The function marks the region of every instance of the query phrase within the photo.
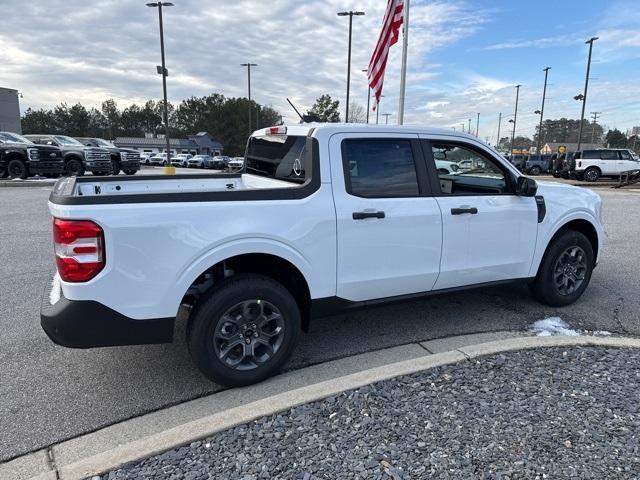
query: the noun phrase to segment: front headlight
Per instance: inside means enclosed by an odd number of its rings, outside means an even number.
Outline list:
[[[37,161],[40,159],[39,154],[39,152],[37,148],[28,148],[27,151],[28,157],[30,161]]]

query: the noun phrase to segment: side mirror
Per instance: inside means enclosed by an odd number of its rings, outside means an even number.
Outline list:
[[[534,197],[537,193],[537,183],[534,179],[524,176],[520,176],[517,180],[516,195],[524,197]]]

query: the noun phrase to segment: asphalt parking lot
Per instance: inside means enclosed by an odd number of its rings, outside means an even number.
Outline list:
[[[39,323],[40,297],[54,270],[50,233],[50,220],[46,205],[49,187],[0,188],[0,397],[0,462],[5,460],[131,417],[213,392],[220,389],[202,377],[190,362],[181,334],[173,345],[113,348],[88,350],[72,350],[54,345],[41,330]],[[635,244],[640,236],[640,189],[617,190],[598,188],[604,199],[604,219],[609,238],[607,247],[585,296],[575,305],[561,309],[543,307],[532,301],[525,286],[505,286],[444,296],[313,321],[310,334],[304,336],[288,368],[292,369],[332,359],[381,348],[456,334],[503,330],[525,330],[534,321],[550,316],[559,316],[575,328],[590,330],[606,330],[614,333],[640,335],[640,255]]]

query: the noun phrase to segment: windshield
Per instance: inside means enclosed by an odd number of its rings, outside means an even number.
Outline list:
[[[115,148],[115,145],[112,143],[103,139],[95,139],[96,143],[100,146]]]
[[[0,135],[0,142],[7,143],[13,143],[32,144],[33,142],[22,136],[17,134],[6,132],[2,132]]]
[[[56,141],[62,145],[83,146],[83,144],[73,138],[67,136],[63,136],[59,135],[60,136],[55,136],[53,137]]]
[[[296,183],[302,183],[306,180],[305,163],[306,137],[302,136],[272,135],[251,137],[247,148],[246,171],[248,173]]]

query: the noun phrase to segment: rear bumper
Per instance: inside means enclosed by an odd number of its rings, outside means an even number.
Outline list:
[[[50,339],[56,344],[72,348],[86,348],[112,346],[171,343],[173,339],[175,318],[170,318],[136,320],[125,316],[98,302],[85,300],[75,301],[67,299],[60,293],[59,300],[54,304],[49,303],[51,296],[47,290],[44,295],[41,310],[41,326]]]

